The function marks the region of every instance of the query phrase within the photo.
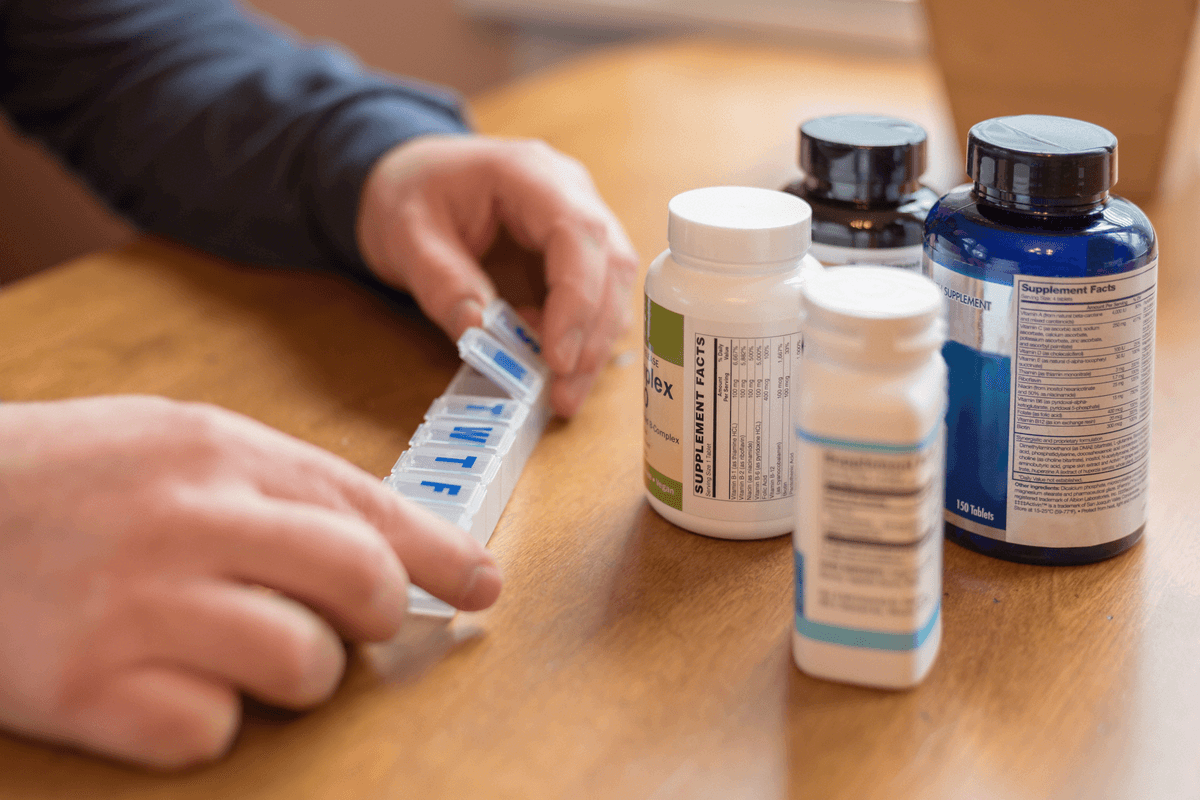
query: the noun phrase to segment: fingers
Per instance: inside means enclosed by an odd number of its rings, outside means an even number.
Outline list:
[[[326,452],[313,447],[307,455],[321,461],[320,479],[301,483],[287,480],[264,485],[264,490],[288,498],[353,512],[382,536],[403,565],[409,580],[443,600],[464,610],[476,610],[490,606],[499,595],[502,578],[493,556],[466,532],[388,489],[379,480]],[[281,535],[287,536],[287,528],[279,528]],[[360,568],[352,565],[347,568],[351,572]],[[317,585],[310,574],[306,579]]]
[[[424,313],[453,339],[457,339],[468,327],[481,325],[483,308],[496,296],[496,289],[461,236],[446,205],[413,204],[408,218],[396,230],[400,247],[419,268],[407,270],[405,282]]]
[[[491,553],[467,534],[438,516],[380,486],[381,494],[373,491],[362,495],[357,500],[362,514],[374,520],[408,570],[411,580],[435,596],[463,610],[478,610],[492,605],[498,597],[502,586],[502,575]]]
[[[485,140],[477,136],[426,136],[410,140],[386,153],[373,167],[363,188],[356,231],[362,257],[379,277],[397,287],[409,290],[424,312],[455,340],[468,326],[480,324],[482,308],[496,295],[492,282],[481,269],[477,260],[495,237],[499,222],[491,206],[491,195],[480,184],[482,154],[475,143]]]
[[[395,621],[386,608],[397,590],[394,570],[369,540],[380,536],[403,565],[394,569],[434,595],[461,608],[473,610],[489,606],[498,596],[501,578],[492,555],[465,532],[385,488],[381,481],[328,452],[238,415],[227,414],[220,436],[231,436],[242,452],[241,465],[252,472],[253,484],[235,483],[225,488],[224,500],[215,503],[208,489],[189,499],[187,493],[179,494],[185,520],[194,516],[199,530],[217,531],[209,550],[231,553],[227,558],[243,565],[240,576],[309,600],[315,607],[329,610],[331,622],[340,623],[345,634],[365,638],[385,638],[394,631]],[[297,506],[262,505],[253,501],[254,492]],[[332,515],[353,515],[353,519],[336,520]],[[354,519],[369,526],[369,530],[354,526]],[[243,540],[255,550],[242,552]]]
[[[522,243],[539,249],[545,254],[548,294],[545,305],[543,328],[548,363],[560,377],[597,372],[611,348],[611,340],[627,327],[632,317],[631,296],[639,262],[618,221],[599,196],[585,169],[573,160],[538,143],[511,143],[507,158],[496,164],[496,191],[503,220]]]
[[[619,270],[611,270],[604,300],[605,311],[595,333],[581,355],[576,371],[572,374],[556,377],[551,386],[551,403],[557,413],[565,417],[573,416],[582,404],[599,372],[605,365],[615,342],[630,329],[633,317],[631,280],[635,279],[636,275],[630,276]]]
[[[360,517],[312,504],[264,497],[249,492],[225,493],[215,496],[210,493],[201,498],[205,506],[194,510],[196,524],[217,532],[210,537],[214,569],[223,577],[269,587],[304,602],[328,620],[342,635],[353,641],[382,641],[398,633],[406,608],[407,574],[387,540]]]
[[[275,706],[299,709],[310,707],[328,698],[338,686],[345,664],[345,651],[337,634],[314,613],[288,597],[261,589],[220,582],[200,580],[157,593],[153,602],[141,606],[139,617],[129,622],[142,638],[146,659],[179,665],[190,671],[215,677]]]
[[[164,666],[146,665],[117,675],[104,685],[95,701],[79,713],[68,740],[85,748],[120,759],[160,769],[180,768],[217,759],[231,746],[240,718],[240,701],[234,689],[219,682]]]
[[[547,361],[559,380],[551,395],[559,414],[572,415],[608,356],[613,341],[628,327],[633,312],[631,298],[640,262],[619,222],[605,204],[583,165],[542,143],[464,136],[427,138],[402,145],[383,158],[369,176],[360,209],[359,239],[364,258],[381,277],[410,290],[425,312],[453,338],[480,321],[483,306],[495,296],[495,288],[477,262],[502,222],[520,244],[544,254],[547,290],[542,331]]]
[[[464,610],[476,610],[491,605],[498,596],[502,580],[493,556],[466,532],[385,487],[381,481],[328,452],[294,439],[295,447],[288,457],[293,469],[287,472],[276,469],[261,477],[260,490],[277,498],[321,505],[327,508],[352,513],[369,525],[389,544],[412,582],[439,598]]]

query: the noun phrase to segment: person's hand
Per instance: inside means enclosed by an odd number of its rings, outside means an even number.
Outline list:
[[[0,405],[0,725],[36,737],[55,740],[151,766],[177,767],[218,757],[229,745],[240,723],[240,691],[282,707],[305,708],[330,696],[340,680],[346,655],[340,637],[356,641],[386,640],[397,632],[406,609],[407,575],[436,596],[467,610],[494,603],[502,581],[492,556],[465,533],[386,489],[380,481],[332,454],[243,417],[209,406],[141,397],[108,398]]]
[[[482,308],[496,295],[496,288],[480,266],[479,258],[493,242],[502,223],[518,243],[544,254],[547,295],[540,323],[546,360],[555,374],[549,397],[556,412],[568,417],[578,410],[615,341],[632,323],[631,295],[638,272],[638,259],[619,222],[603,202],[583,165],[540,142],[507,140],[476,136],[429,136],[403,143],[377,161],[364,187],[358,218],[358,239],[363,258],[382,280],[410,292],[426,314],[455,340],[467,327],[480,324]]]

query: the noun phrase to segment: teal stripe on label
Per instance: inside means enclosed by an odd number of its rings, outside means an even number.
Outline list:
[[[796,630],[801,635],[814,640],[847,646],[890,651],[908,651],[917,649],[926,641],[933,630],[940,614],[940,600],[928,622],[918,631],[911,633],[893,633],[837,627],[812,621],[798,613],[796,617]]]
[[[929,446],[940,432],[941,424],[940,421],[923,439],[917,442],[908,444],[897,444],[838,439],[820,436],[809,433],[796,426],[795,433],[797,438],[813,444],[846,449],[878,452],[899,453],[917,452]]]

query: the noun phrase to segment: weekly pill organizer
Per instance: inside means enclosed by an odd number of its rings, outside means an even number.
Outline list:
[[[483,545],[487,543],[525,465],[551,414],[547,397],[549,371],[541,356],[541,346],[536,336],[508,303],[497,298],[483,311],[483,328],[469,328],[456,343],[464,362],[441,397],[431,405],[383,485],[434,512],[464,530]],[[427,616],[450,617],[456,609],[414,585],[409,585],[409,612]]]

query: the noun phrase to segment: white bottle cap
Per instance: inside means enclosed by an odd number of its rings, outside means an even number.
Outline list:
[[[811,243],[811,207],[799,198],[780,191],[749,187],[719,186],[691,190],[677,195],[669,202],[668,241],[672,253],[701,260],[730,264],[764,264],[797,260],[803,257]]]
[[[806,345],[834,352],[840,357],[878,364],[892,361],[901,362],[923,356],[942,345],[945,334],[944,302],[936,284],[925,276],[895,267],[854,265],[830,267],[806,281],[801,291],[803,331]]]

